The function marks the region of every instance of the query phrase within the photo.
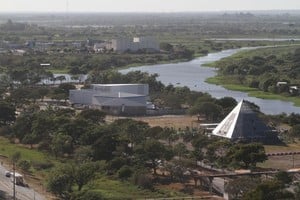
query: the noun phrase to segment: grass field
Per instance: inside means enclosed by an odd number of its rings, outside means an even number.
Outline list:
[[[110,199],[144,199],[151,198],[170,197],[174,197],[185,196],[184,194],[174,190],[166,189],[158,189],[150,190],[142,189],[134,185],[127,181],[122,181],[109,179],[106,177],[101,177],[99,178],[98,178],[94,181],[88,187],[92,190],[98,192],[100,192],[105,198]]]
[[[8,139],[1,137],[0,138],[0,155],[10,158],[14,153],[19,152],[21,153],[21,159],[31,161],[41,162],[45,162],[49,161],[49,157],[45,154],[36,150],[28,148],[29,147],[21,146],[10,143]]]

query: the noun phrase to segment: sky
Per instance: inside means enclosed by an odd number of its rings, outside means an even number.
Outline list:
[[[0,0],[0,12],[53,12],[67,12],[65,11],[74,12],[186,12],[209,11],[231,11],[240,10],[244,11],[249,10],[291,10],[300,9],[300,0]]]

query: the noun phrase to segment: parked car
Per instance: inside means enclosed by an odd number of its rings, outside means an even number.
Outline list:
[[[11,172],[9,171],[5,171],[5,175],[6,177],[10,177],[11,176]]]

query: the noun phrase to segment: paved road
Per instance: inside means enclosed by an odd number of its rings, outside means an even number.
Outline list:
[[[47,199],[32,189],[28,187],[24,187],[16,185],[16,195],[17,199],[24,200],[45,200]],[[7,171],[8,170],[1,165],[0,166],[0,190],[4,191],[5,192],[9,195],[12,196],[13,194],[13,184],[11,180],[11,178],[5,176],[5,171]]]

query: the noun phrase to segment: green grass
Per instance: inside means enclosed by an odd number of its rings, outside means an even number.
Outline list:
[[[92,182],[88,187],[93,191],[101,193],[105,198],[110,199],[138,199],[153,198],[179,196],[184,196],[183,194],[175,191],[169,190],[165,190],[155,189],[154,191],[150,190],[142,189],[134,185],[127,181],[125,181],[113,180],[107,177],[103,176],[101,176]]]
[[[19,152],[21,153],[21,159],[32,161],[45,162],[46,162],[49,160],[47,155],[43,153],[36,150],[27,148],[28,147],[19,146],[15,144],[10,143],[8,139],[1,137],[0,138],[0,155],[2,155],[8,157],[8,158],[12,156],[14,153]]]

